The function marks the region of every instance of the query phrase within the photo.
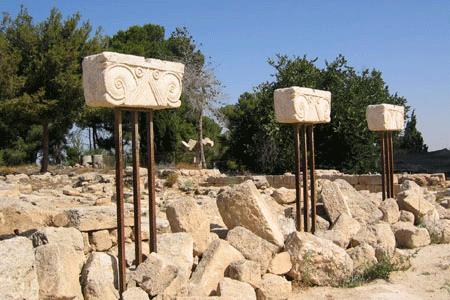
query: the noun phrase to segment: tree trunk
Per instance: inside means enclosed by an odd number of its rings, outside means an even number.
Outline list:
[[[206,164],[204,152],[203,139],[202,121],[203,117],[203,110],[201,110],[200,114],[199,123],[198,134],[198,138],[199,164],[200,167],[205,169],[207,167]]]
[[[48,130],[49,125],[48,121],[47,121],[43,123],[43,153],[42,164],[41,168],[40,173],[46,173],[48,169],[49,159],[49,128]]]

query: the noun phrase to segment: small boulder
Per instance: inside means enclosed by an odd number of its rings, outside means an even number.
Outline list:
[[[403,248],[407,248],[412,249],[422,247],[430,244],[431,240],[427,229],[423,228],[419,228],[412,226],[407,227],[396,230],[395,235],[397,247]]]
[[[218,294],[225,299],[229,299],[252,300],[257,300],[255,291],[251,285],[247,283],[234,280],[230,278],[224,278],[219,282],[218,289]]]
[[[255,288],[259,287],[261,284],[261,271],[260,265],[256,262],[250,260],[242,259],[243,260],[238,260],[231,263],[229,269],[229,277],[233,279],[248,283]]]
[[[287,299],[291,295],[292,289],[291,281],[287,281],[284,277],[268,273],[263,276],[261,285],[256,291],[258,300],[270,300]]]

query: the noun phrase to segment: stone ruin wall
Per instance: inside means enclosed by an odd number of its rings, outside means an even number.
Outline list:
[[[327,179],[333,181],[337,179],[341,179],[345,180],[353,186],[357,190],[367,190],[373,193],[381,192],[382,179],[380,174],[370,174],[354,175],[344,174],[337,171],[330,171],[318,170],[316,174],[316,179]],[[445,183],[446,179],[444,173],[437,173],[435,174],[394,174],[394,189],[397,194],[400,190],[400,184],[407,180],[415,181],[419,186],[432,186]],[[207,185],[216,187],[239,184],[247,180],[255,178],[252,176],[236,176],[216,175],[204,174],[211,176],[207,178]],[[265,176],[271,187],[278,188],[283,187],[291,189],[295,189],[295,174],[287,173],[283,175],[265,175]],[[197,170],[192,172],[192,177]],[[181,174],[187,176],[186,172]]]

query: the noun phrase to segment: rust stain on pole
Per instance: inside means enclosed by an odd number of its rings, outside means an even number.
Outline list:
[[[119,280],[119,290],[120,296],[126,289],[126,265],[125,256],[124,233],[124,199],[123,186],[123,170],[122,147],[122,111],[119,109],[115,109],[115,138],[116,160],[116,195],[117,217],[118,242]]]
[[[316,211],[315,178],[315,159],[314,136],[314,125],[310,125],[308,128],[309,147],[310,155],[310,186],[311,196],[310,194],[311,200],[311,233],[315,233],[316,227]]]
[[[135,251],[136,267],[142,262],[142,248],[141,225],[141,217],[140,184],[140,168],[139,145],[138,118],[138,111],[133,109],[132,114],[132,144],[133,166],[133,188],[134,210],[134,225],[135,247]]]
[[[393,143],[393,138],[392,131],[390,131],[389,134],[389,140],[390,146],[389,150],[390,156],[390,160],[389,160],[391,165],[390,166],[390,198],[394,198],[394,182],[393,178],[394,174],[394,166]]]
[[[301,207],[301,188],[300,177],[301,173],[300,158],[300,125],[297,123],[294,124],[295,158],[295,175],[296,197],[296,220],[295,218],[297,232],[302,230]]]
[[[380,132],[380,138],[381,156],[381,160],[382,174],[381,172],[382,180],[382,200],[385,200],[387,195],[386,180],[386,174],[387,176],[386,169],[385,155],[386,149],[385,151],[386,148],[384,136],[384,132]]]
[[[148,178],[149,200],[149,219],[150,247],[150,252],[157,252],[156,229],[156,214],[155,179],[155,170],[154,147],[154,141],[153,118],[153,110],[150,110],[147,114],[147,120],[148,124],[147,133],[148,162]]]
[[[303,125],[302,132],[302,142],[301,140],[302,148],[302,162],[303,184],[303,205],[304,211],[303,209],[304,219],[304,229],[305,233],[310,231],[309,222],[309,217],[308,184],[308,170],[307,147],[307,125]]]

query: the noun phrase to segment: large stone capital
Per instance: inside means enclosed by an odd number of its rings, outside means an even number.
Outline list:
[[[404,107],[388,104],[381,104],[377,105],[370,105],[367,107],[366,114],[369,130],[374,131],[400,131],[404,129]]]
[[[180,63],[171,62],[137,56],[121,54],[112,52],[104,52],[99,54],[85,57],[83,61],[83,82],[85,101],[88,106],[113,107],[136,108],[159,109],[179,107],[181,104],[180,97],[182,89],[182,78],[184,71],[184,65]]]
[[[274,99],[275,113],[277,121],[281,123],[301,123],[308,124],[325,123],[330,122],[331,102],[331,94],[329,91],[325,91],[308,88],[294,86],[275,90],[274,95]]]

